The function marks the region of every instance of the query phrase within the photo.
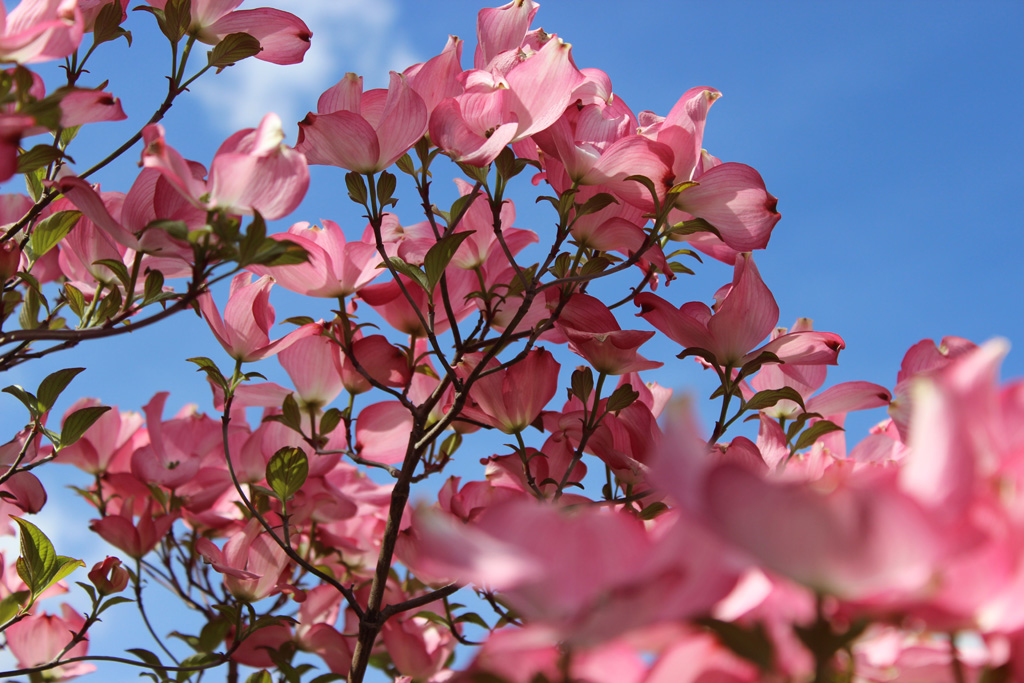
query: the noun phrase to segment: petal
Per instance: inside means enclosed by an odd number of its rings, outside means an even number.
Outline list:
[[[391,165],[419,140],[427,130],[428,120],[428,110],[423,100],[409,84],[405,76],[391,71],[391,78],[382,119],[377,129],[377,136],[380,145],[379,162],[376,170],[380,170]]]
[[[312,33],[306,24],[298,17],[288,12],[271,8],[233,11],[211,24],[205,32],[214,34],[221,38],[232,33],[246,33],[257,39],[262,49],[255,57],[263,61],[284,65],[300,63],[309,47]]]
[[[356,420],[356,446],[361,457],[367,459],[389,464],[402,462],[406,454],[413,423],[412,415],[399,401],[382,401],[363,408]]]
[[[75,176],[66,176],[59,181],[58,186],[61,192],[90,220],[98,227],[108,234],[117,243],[129,248],[139,250],[139,244],[137,238],[112,217],[99,195],[95,191],[87,182]]]
[[[522,44],[531,23],[539,8],[538,4],[532,0],[516,0],[498,8],[486,8],[479,11],[477,19],[477,38],[478,44],[474,60],[474,66],[479,69],[485,69],[498,54],[519,48]]]
[[[308,163],[318,165],[333,165],[359,173],[371,173],[377,171],[378,161],[380,157],[380,146],[377,135],[372,127],[361,115],[347,111],[339,111],[320,115],[310,113],[299,125],[300,132],[295,149],[305,155]]]
[[[551,126],[561,115],[570,102],[573,89],[584,77],[571,61],[571,45],[553,36],[543,48],[523,61],[506,74],[506,79],[513,96],[511,106],[519,121],[519,127],[515,139],[521,139]]]
[[[696,87],[690,89],[683,95],[663,121],[657,135],[657,140],[671,147],[674,153],[673,173],[676,183],[692,180],[701,157],[702,141],[707,113],[713,103],[721,96],[720,92],[712,88]]]
[[[490,135],[486,137],[478,134],[469,128],[462,116],[459,102],[453,98],[444,101],[435,109],[430,121],[430,138],[455,161],[475,166],[485,166],[493,161],[507,144],[515,137],[518,127],[518,123],[505,123],[496,127]]]
[[[782,216],[776,211],[777,199],[766,191],[763,180],[756,170],[743,164],[725,163],[711,169],[696,179],[697,185],[689,187],[680,193],[675,205],[686,212],[706,220],[718,230],[725,244],[738,251],[746,251],[763,248],[767,245],[773,228]]]
[[[711,311],[705,305],[695,302],[685,305],[678,309],[671,303],[652,293],[646,292],[637,296],[634,301],[641,309],[638,315],[671,339],[686,348],[697,347],[717,353],[714,340],[708,331],[707,322],[711,315]]]
[[[709,331],[715,340],[717,349],[713,349],[721,363],[725,364],[737,362],[760,341],[767,337],[778,322],[779,310],[774,298],[763,282],[751,256],[747,252],[738,258],[735,266],[732,289],[720,304],[708,324]]]

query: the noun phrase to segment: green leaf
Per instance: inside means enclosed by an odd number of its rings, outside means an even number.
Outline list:
[[[690,268],[678,262],[669,262],[669,267],[672,273],[680,274],[695,275],[695,272]]]
[[[823,435],[836,431],[843,431],[843,428],[827,420],[819,420],[802,432],[794,447],[794,450],[800,450],[814,444]]]
[[[577,209],[577,217],[581,217],[593,213],[600,211],[612,204],[619,204],[618,200],[612,195],[608,193],[599,193],[589,198],[582,206]]]
[[[808,420],[817,415],[812,413],[802,413],[790,424],[786,431],[787,441],[792,441],[803,428]]]
[[[182,661],[180,666],[185,667],[194,667],[213,666],[222,664],[225,661],[223,655],[208,653],[198,653],[187,657]],[[180,671],[177,675],[177,681],[181,682],[187,679],[196,673],[195,671]]]
[[[596,257],[589,259],[580,270],[580,275],[585,276],[594,275],[602,272],[608,268],[612,263],[610,259],[604,256],[596,256]]]
[[[246,679],[246,683],[274,683],[274,680],[272,676],[266,669],[259,671],[252,674]]]
[[[29,242],[32,258],[37,260],[60,242],[77,222],[82,214],[78,211],[69,210],[67,211],[60,211],[39,222],[33,229]]]
[[[304,263],[309,260],[309,256],[305,249],[296,243],[285,239],[278,240],[267,238],[263,242],[253,259],[251,264],[273,266],[292,265]]]
[[[432,288],[428,286],[428,281],[426,275],[418,268],[406,262],[398,256],[387,257],[392,269],[417,283],[422,288],[429,293]]]
[[[39,327],[40,295],[35,288],[26,289],[25,298],[18,316],[19,323],[23,329],[35,329]]]
[[[333,683],[336,681],[342,681],[346,678],[344,675],[333,673],[327,673],[316,677],[309,681],[309,683]]]
[[[654,182],[645,176],[639,175],[626,176],[625,180],[631,180],[640,183],[646,188],[647,188],[651,195],[656,207],[660,206],[660,202],[658,198],[657,189]]]
[[[400,171],[414,177],[416,174],[414,163],[408,153],[404,154],[397,160],[396,165]]]
[[[85,591],[88,595],[92,603],[95,603],[97,598],[96,591],[94,586],[81,582],[76,582],[76,584]]]
[[[368,201],[368,191],[363,178],[360,174],[353,172],[348,172],[345,177],[346,184],[349,196],[354,202],[365,207]]]
[[[154,270],[148,273],[145,280],[143,302],[145,304],[151,303],[161,298],[163,294],[164,276],[160,271]]]
[[[92,406],[77,410],[66,418],[61,431],[60,440],[61,448],[67,447],[79,440],[90,427],[105,413],[111,409],[109,406]]]
[[[38,409],[38,400],[33,394],[25,390],[21,387],[17,385],[11,385],[4,388],[2,391],[11,395],[18,399],[29,411],[32,417],[35,418],[42,416]]]
[[[65,283],[64,288],[64,294],[69,306],[74,313],[81,319],[83,316],[85,308],[85,302],[84,297],[80,290],[69,283]]]
[[[79,124],[62,130],[60,134],[60,144],[62,148],[65,148],[71,144],[77,135],[81,127]]]
[[[395,175],[386,171],[382,171],[377,181],[377,200],[380,206],[382,207],[390,203],[393,207],[397,202],[397,200],[391,200],[397,187],[397,179]]]
[[[155,669],[162,669],[163,667],[162,663],[158,656],[148,650],[141,648],[130,648],[125,651],[136,656],[140,661],[144,662]]]
[[[655,502],[646,506],[639,514],[640,519],[646,520],[650,520],[665,512],[669,509],[665,503],[661,502]]]
[[[301,449],[293,447],[284,447],[279,450],[271,457],[266,469],[266,481],[281,502],[289,500],[302,486],[306,480],[308,473],[308,461],[306,455]]]
[[[445,617],[429,610],[424,610],[418,612],[413,615],[413,618],[421,618],[437,624],[447,626],[447,621]]]
[[[343,415],[341,411],[336,408],[331,408],[322,415],[320,420],[319,431],[320,435],[326,435],[331,433],[341,422]]]
[[[762,410],[775,405],[781,400],[789,400],[795,402],[803,409],[805,409],[802,396],[792,387],[785,386],[778,389],[769,390],[765,390],[758,392],[748,401],[744,405],[744,409],[749,410]]]
[[[551,271],[556,277],[561,278],[567,275],[572,263],[572,258],[567,252],[562,252],[557,257],[551,269]]]
[[[205,652],[213,652],[224,641],[232,626],[231,622],[222,618],[216,618],[202,627],[198,640],[200,651]]]
[[[28,173],[47,166],[64,155],[59,148],[53,145],[41,144],[35,146],[18,156],[17,163],[17,173]]]
[[[300,326],[308,324],[315,322],[313,318],[308,316],[296,316],[285,319],[280,324],[292,324]]]
[[[471,623],[479,626],[485,629],[490,629],[490,627],[484,619],[474,612],[469,612],[461,615],[454,619],[455,623]]]
[[[282,406],[282,422],[296,431],[301,433],[301,414],[296,400],[292,392],[285,397]]]
[[[593,390],[594,386],[594,382],[592,370],[588,367],[579,367],[571,374],[571,392],[585,404]]]
[[[240,266],[245,266],[253,262],[256,257],[266,238],[266,225],[265,221],[259,213],[255,212],[253,220],[249,224],[246,229],[245,235],[239,243],[239,250],[238,261]]]
[[[22,590],[9,594],[0,601],[0,627],[5,625],[21,612],[27,600],[31,597],[30,592]]]
[[[160,17],[158,15],[158,21],[165,36],[173,43],[178,43],[187,32],[191,22],[191,0],[168,0],[163,8],[164,22],[159,22]]]
[[[746,627],[709,617],[698,620],[701,625],[713,631],[721,643],[739,656],[757,665],[762,671],[769,672],[774,670],[774,647],[763,626],[760,622],[750,627]]]
[[[239,61],[254,56],[263,50],[258,39],[246,33],[239,32],[229,34],[219,41],[208,54],[209,65],[216,68],[218,73],[228,66],[232,66]]]
[[[699,184],[698,182],[690,181],[684,181],[677,184],[668,189],[666,193],[669,196],[679,195],[682,191],[691,187],[698,186]]]
[[[629,406],[639,398],[639,393],[633,390],[632,385],[627,383],[618,387],[611,395],[608,399],[606,409],[610,412],[617,412]]]
[[[121,308],[123,300],[119,289],[113,287],[103,299],[97,311],[96,317],[98,321],[102,322],[115,315]]]
[[[440,450],[442,456],[447,458],[456,452],[463,440],[462,435],[456,432],[445,438],[441,445]]]
[[[205,372],[209,379],[226,393],[230,390],[227,380],[214,362],[210,359],[206,357],[193,357],[185,360],[198,366],[197,371]]]
[[[118,596],[114,595],[107,598],[100,607],[97,612],[98,615],[110,608],[119,604],[135,602],[134,600],[123,596]]]
[[[189,231],[188,226],[184,221],[164,219],[158,219],[147,224],[143,230],[143,232],[153,229],[160,230],[167,232],[169,236],[175,239],[184,241],[188,239]]]
[[[424,257],[424,268],[426,275],[428,293],[432,292],[443,275],[446,268],[463,242],[472,235],[472,231],[453,233],[441,239],[428,250]]]
[[[57,564],[55,570],[49,579],[45,589],[62,580],[71,574],[75,569],[86,566],[84,561],[64,556],[57,556]]]
[[[462,163],[457,163],[458,166],[465,175],[474,181],[486,186],[487,178],[490,168],[489,164],[482,167],[469,165]]]
[[[20,526],[20,540],[21,554],[16,563],[18,573],[31,592],[33,600],[55,583],[66,577],[79,566],[85,566],[81,560],[56,555],[53,545],[40,529],[28,521],[12,516],[12,519]]]
[[[450,229],[459,223],[474,200],[481,195],[479,192],[470,192],[469,194],[463,195],[456,199],[451,206],[450,210],[445,218]]]
[[[694,218],[672,225],[667,232],[667,236],[674,241],[685,241],[685,238],[690,235],[703,232],[710,233],[721,239],[720,231],[703,218]]]
[[[114,40],[123,34],[131,47],[131,34],[120,26],[122,19],[122,2],[119,0],[115,2],[108,2],[102,7],[94,23],[93,38],[94,46]]]
[[[42,182],[46,174],[46,169],[42,167],[30,172],[24,174],[27,189],[34,201],[38,201],[45,189]]]
[[[40,413],[44,413],[51,409],[60,395],[72,380],[79,374],[85,370],[85,368],[71,368],[56,371],[47,376],[40,384],[37,389],[36,396],[38,401]]]
[[[103,259],[93,262],[93,265],[101,265],[111,270],[122,286],[128,291],[131,283],[130,275],[124,263],[114,259]]]
[[[498,176],[506,180],[510,179],[519,173],[524,167],[516,164],[516,157],[514,153],[508,146],[503,148],[494,161],[494,166]]]

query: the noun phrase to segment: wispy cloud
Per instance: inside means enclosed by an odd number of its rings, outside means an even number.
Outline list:
[[[364,77],[365,88],[385,87],[389,70],[400,70],[422,60],[398,26],[398,10],[395,0],[378,0],[371,4],[363,0],[308,0],[302,3],[294,3],[296,12],[313,31],[312,45],[301,65],[280,66],[250,59],[229,68],[215,77],[202,80],[192,89],[210,113],[209,120],[226,132],[256,125],[265,113],[272,111],[280,115],[293,144],[294,124],[314,108],[319,94],[336,83],[347,72],[355,72]],[[278,8],[291,10],[287,3],[277,3]]]

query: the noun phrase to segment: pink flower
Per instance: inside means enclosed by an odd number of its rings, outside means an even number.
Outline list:
[[[100,595],[107,595],[119,592],[126,588],[129,578],[129,571],[122,566],[121,560],[115,557],[108,556],[101,562],[96,563],[88,575],[89,579],[96,588]]]
[[[219,209],[233,213],[250,214],[258,210],[266,219],[278,219],[292,212],[301,201],[308,187],[309,177],[307,162],[302,154],[282,144],[284,136],[279,117],[273,113],[265,115],[258,128],[239,131],[227,139],[218,150],[212,162],[208,182],[196,176],[192,165],[165,142],[163,127],[156,123],[145,127],[143,136],[146,146],[142,155],[142,165],[159,170],[184,197],[195,206],[206,210]]]
[[[83,17],[76,0],[24,0],[8,14],[4,6],[0,4],[0,61],[12,61],[24,64],[47,61],[68,56],[77,48],[82,38],[84,27]]]
[[[403,537],[403,564],[432,577],[444,576],[494,588],[524,619],[551,626],[561,638],[577,646],[601,642],[640,626],[703,613],[730,591],[736,580],[735,570],[727,566],[730,560],[714,540],[694,526],[662,517],[649,527],[636,517],[587,506],[568,512],[530,497],[495,504],[469,525],[439,511],[419,510],[414,516],[411,528]]]
[[[382,335],[371,335],[366,337],[356,337],[353,341],[348,354],[342,353],[337,357],[338,369],[344,388],[352,394],[359,394],[370,390],[373,386],[364,375],[356,368],[356,364],[372,379],[385,386],[403,387],[410,383],[411,375],[408,356],[395,347]]]
[[[714,310],[699,302],[690,302],[677,309],[670,303],[651,293],[640,294],[634,300],[641,310],[638,314],[670,338],[686,348],[698,348],[710,352],[720,366],[740,367],[765,352],[773,353],[786,363],[817,364],[835,364],[838,353],[845,345],[839,336],[831,333],[801,331],[779,336],[761,347],[754,349],[773,329],[778,321],[779,309],[770,291],[763,282],[750,254],[741,254],[735,264],[733,282],[718,291]]]
[[[462,72],[460,61],[463,41],[455,36],[449,36],[449,40],[441,53],[424,63],[414,65],[406,69],[403,73],[409,84],[423,99],[429,115],[443,99],[459,94],[463,88],[457,79]]]
[[[427,127],[428,111],[421,96],[410,86],[405,76],[392,72],[389,89],[362,92],[362,78],[352,73],[347,74],[339,83],[322,94],[318,101],[316,114],[310,113],[301,123],[296,149],[305,154],[311,164],[335,165],[358,173],[374,173],[390,166],[421,138]]]
[[[62,616],[51,614],[32,614],[9,626],[5,632],[8,647],[21,668],[27,668],[50,663],[55,659],[85,625],[85,619],[68,604],[62,604]],[[47,680],[62,681],[94,671],[96,666],[85,662],[76,662],[49,669],[46,673]],[[71,658],[85,656],[88,652],[88,638],[86,637],[67,652],[64,657]]]
[[[221,551],[206,537],[197,542],[196,549],[218,572],[225,574],[224,587],[237,599],[247,602],[254,602],[278,593],[285,586],[281,582],[290,563],[283,549],[266,535],[256,518],[249,520],[242,532],[233,534]]]
[[[662,363],[648,360],[636,352],[639,347],[654,336],[653,332],[622,330],[611,311],[596,298],[582,294],[574,294],[562,310],[562,314],[556,322],[556,327],[569,339],[569,348],[584,358],[599,372],[612,375],[617,375],[660,367]]]
[[[150,503],[147,509],[140,514],[137,524],[133,522],[131,513],[133,500],[128,499],[118,514],[109,514],[102,518],[91,522],[90,529],[134,559],[140,559],[154,549],[171,528],[176,517],[172,515],[154,516],[154,503]]]
[[[214,45],[230,33],[246,33],[257,39],[262,49],[255,58],[278,64],[293,64],[301,62],[310,45],[312,33],[303,21],[291,13],[271,8],[260,8],[249,10],[234,10],[243,0],[192,0],[191,5],[192,21],[188,31],[195,33],[201,42]],[[167,0],[146,0],[150,5],[163,9]]]
[[[376,267],[382,262],[374,244],[361,241],[346,241],[343,231],[334,221],[323,219],[321,228],[302,222],[292,225],[287,232],[272,235],[272,239],[292,241],[306,250],[307,262],[282,266],[251,266],[250,270],[259,275],[271,275],[278,284],[287,289],[308,296],[334,298],[347,296],[356,292],[383,272]]]
[[[148,437],[142,428],[143,418],[139,413],[119,411],[116,406],[101,416],[78,441],[61,449],[55,461],[71,464],[90,474],[101,474],[106,471],[116,462],[122,464],[127,461],[133,451],[140,446]],[[68,409],[64,416],[64,420],[76,410],[100,405],[99,399],[80,399]]]
[[[461,415],[493,426],[508,434],[520,432],[534,422],[544,407],[556,393],[560,367],[548,350],[536,349],[529,352],[524,359],[503,370],[490,370],[498,366],[497,360],[492,360],[488,365],[489,374],[483,374],[470,388],[470,397],[475,405],[464,408]],[[478,365],[482,354],[467,354],[457,371],[464,380]]]
[[[274,323],[275,313],[269,302],[269,290],[273,283],[271,277],[265,276],[253,283],[251,273],[243,272],[233,278],[228,302],[225,306],[223,320],[217,309],[209,292],[204,293],[198,300],[200,310],[218,341],[232,358],[245,362],[261,360],[277,353],[301,338],[315,333],[314,327],[304,326],[273,342],[269,338],[269,332]]]
[[[464,93],[440,103],[430,118],[430,138],[455,161],[476,166],[483,166],[493,161],[507,144],[527,137],[552,125],[570,103],[573,90],[583,77],[571,60],[570,45],[554,36],[545,36],[543,45],[523,45],[524,49],[499,65],[464,72],[461,76],[464,86]]]
[[[278,353],[278,360],[289,376],[296,390],[296,398],[301,406],[319,409],[329,404],[339,395],[343,388],[342,381],[338,368],[338,358],[341,352],[337,343],[323,334],[323,321],[311,325],[313,332],[296,340]]]

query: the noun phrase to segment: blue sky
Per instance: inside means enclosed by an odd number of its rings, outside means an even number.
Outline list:
[[[608,71],[618,94],[636,111],[648,109],[664,115],[687,88],[706,84],[724,92],[709,116],[704,146],[722,160],[749,163],[761,172],[783,215],[767,251],[755,255],[760,271],[779,302],[782,326],[801,316],[814,318],[816,328],[841,334],[848,344],[829,382],[862,379],[892,387],[904,351],[920,339],[957,335],[979,342],[1001,335],[1017,345],[1004,364],[1004,377],[1024,376],[1024,276],[1018,263],[1024,242],[1021,203],[1024,103],[1024,52],[1019,48],[1024,6],[1021,2],[708,3],[587,1],[543,3],[535,23],[571,42],[577,65]],[[237,128],[255,125],[267,110],[279,110],[294,143],[294,122],[315,106],[317,95],[351,70],[365,76],[368,88],[385,84],[388,69],[400,69],[438,53],[450,32],[468,39],[462,65],[471,66],[477,3],[445,2],[311,0],[278,4],[305,16],[315,35],[306,65],[292,68],[245,62],[205,81],[167,118],[168,140],[187,156],[207,165],[218,143]],[[6,374],[2,383],[33,387],[49,370],[78,364],[91,369],[72,384],[69,394],[97,396],[124,409],[138,409],[159,389],[171,389],[168,416],[186,401],[209,406],[206,384],[182,360],[195,354],[226,360],[202,321],[187,313],[172,322],[111,342],[100,342]],[[122,40],[100,52],[93,71],[123,100],[131,124],[97,124],[93,136],[119,142],[145,118],[162,96],[166,48],[152,40],[151,18],[135,12],[129,20],[137,42],[129,51]],[[364,225],[341,191],[342,171],[318,168],[308,198],[289,221],[335,219],[357,237]],[[697,276],[676,282],[666,292],[677,300],[710,300],[716,288],[730,280],[731,269],[708,260]],[[690,361],[651,375],[663,384],[705,396],[706,380]],[[139,156],[137,149],[99,178],[105,189],[126,191]],[[279,320],[294,314],[327,315],[327,304],[294,308],[297,299],[274,292]],[[552,218],[523,204],[517,226],[543,231]],[[22,418],[12,398],[0,409],[0,423],[9,433]],[[73,152],[83,168],[100,155],[89,146]],[[851,440],[882,416],[877,414],[851,424]],[[411,200],[398,206],[399,216],[417,220]]]

